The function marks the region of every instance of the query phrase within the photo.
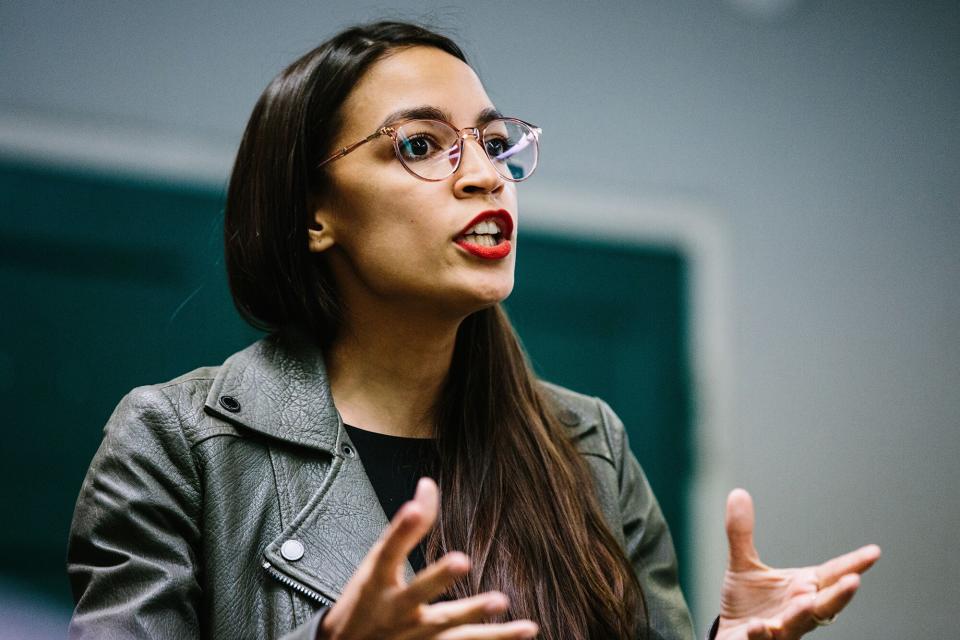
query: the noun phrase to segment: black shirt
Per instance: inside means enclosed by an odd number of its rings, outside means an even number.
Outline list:
[[[401,437],[376,433],[345,424],[347,432],[356,449],[388,520],[392,519],[401,506],[413,497],[419,478],[425,475],[436,478],[435,470],[438,457],[434,439]],[[409,558],[415,572],[425,568],[424,549],[422,543],[412,551]]]

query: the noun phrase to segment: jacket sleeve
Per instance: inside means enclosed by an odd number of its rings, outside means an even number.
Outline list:
[[[190,447],[183,433],[181,417],[161,387],[143,387],[133,390],[120,403],[106,425],[103,440],[89,468],[76,505],[68,541],[67,570],[76,606],[69,627],[70,639],[169,638],[200,638],[212,632],[204,619],[200,567],[202,496],[200,479]],[[305,623],[285,635],[282,640],[314,640],[326,609],[321,609]]]
[[[316,640],[320,638],[319,634],[322,621],[331,608],[323,607],[313,614],[308,621],[302,624],[286,634],[282,636],[280,640]]]
[[[668,526],[643,470],[631,450],[622,422],[605,402],[600,401],[601,410],[619,474],[619,502],[627,555],[642,588],[647,609],[651,640],[691,640],[695,635],[688,608],[679,586],[677,560]]]
[[[69,628],[70,638],[184,638],[200,636],[199,608],[201,589],[197,574],[200,531],[198,526],[201,501],[198,475],[176,411],[161,389],[146,386],[132,391],[120,403],[104,428],[104,438],[88,470],[76,505],[68,541],[67,570],[76,607]]]

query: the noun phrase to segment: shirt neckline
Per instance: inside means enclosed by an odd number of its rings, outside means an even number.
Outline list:
[[[432,443],[437,439],[430,437],[425,438],[415,437],[399,436],[388,434],[384,434],[359,427],[350,424],[344,423],[344,427],[348,428],[351,432],[351,436],[355,435],[358,433],[363,437],[371,439],[381,439],[387,441],[401,442]]]

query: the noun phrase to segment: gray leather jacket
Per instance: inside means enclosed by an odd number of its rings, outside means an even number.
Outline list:
[[[320,611],[338,598],[355,569],[386,526],[387,520],[334,406],[319,350],[304,340],[270,336],[233,355],[222,366],[201,368],[166,383],[134,389],[122,400],[105,427],[103,441],[92,462],[80,492],[69,537],[67,566],[76,605],[69,632],[73,638],[315,638]],[[628,553],[646,595],[653,638],[688,639],[694,637],[688,610],[678,586],[674,548],[658,504],[627,443],[622,424],[604,402],[546,384],[559,406],[560,416],[591,469],[606,520]]]

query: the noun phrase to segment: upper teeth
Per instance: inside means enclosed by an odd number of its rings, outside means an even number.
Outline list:
[[[485,220],[478,223],[466,231],[464,235],[475,234],[500,234],[500,229],[497,223],[492,220]]]

